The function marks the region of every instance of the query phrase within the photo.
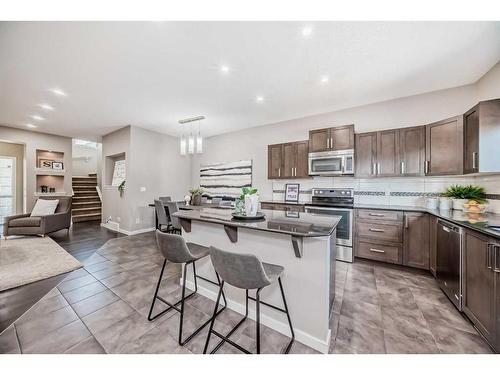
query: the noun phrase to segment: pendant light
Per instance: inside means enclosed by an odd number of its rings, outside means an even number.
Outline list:
[[[202,119],[198,120],[198,133],[196,139],[196,150],[197,154],[199,154],[203,153],[203,139],[201,135],[200,128],[200,124],[201,120]]]
[[[194,150],[195,144],[194,145],[193,127],[191,123],[191,128],[190,133],[188,139],[188,152],[190,155],[194,154]]]
[[[182,134],[180,140],[180,154],[184,156],[185,155],[189,154],[191,155],[195,153],[195,145],[196,147],[196,153],[200,155],[203,151],[203,139],[201,133],[200,126],[201,120],[206,118],[203,116],[197,116],[199,117],[188,118],[177,121],[182,125],[187,123],[191,123],[191,128],[188,136],[187,137],[183,129]],[[198,120],[198,131],[196,135],[196,145],[195,142],[195,136],[193,133],[193,122]]]

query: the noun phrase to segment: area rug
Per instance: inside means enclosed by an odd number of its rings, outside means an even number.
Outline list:
[[[21,237],[0,240],[0,291],[2,291],[48,278],[75,270],[84,266],[81,263],[68,253],[49,237]]]

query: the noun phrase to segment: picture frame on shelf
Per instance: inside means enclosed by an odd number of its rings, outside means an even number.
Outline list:
[[[285,199],[284,199],[286,203],[298,203],[299,199],[300,189],[300,184],[296,183],[285,184]]]
[[[64,165],[63,162],[55,161],[53,161],[52,164],[52,169],[55,170],[62,170],[64,169]]]
[[[40,158],[39,157],[38,162],[39,168],[46,169],[51,169],[53,168],[52,165],[54,161],[50,159]]]

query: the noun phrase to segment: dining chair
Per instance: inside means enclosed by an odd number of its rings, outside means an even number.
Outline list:
[[[156,214],[157,220],[157,229],[168,232],[171,230],[172,226],[164,204],[165,203],[160,200],[154,200]]]
[[[164,203],[169,202],[171,201],[171,197],[169,196],[165,196],[163,197],[159,197],[159,200],[163,202]]]
[[[182,233],[181,228],[180,219],[176,217],[175,218],[174,213],[179,211],[178,204],[177,202],[165,202],[166,208],[167,206],[169,217],[170,215],[171,223],[171,227],[172,233],[176,233],[180,234]]]

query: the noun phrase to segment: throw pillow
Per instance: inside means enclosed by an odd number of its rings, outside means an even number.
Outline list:
[[[38,199],[35,204],[30,216],[32,217],[36,216],[37,217],[50,215],[54,214],[56,209],[59,202],[59,200],[57,199],[50,200],[44,199]]]

